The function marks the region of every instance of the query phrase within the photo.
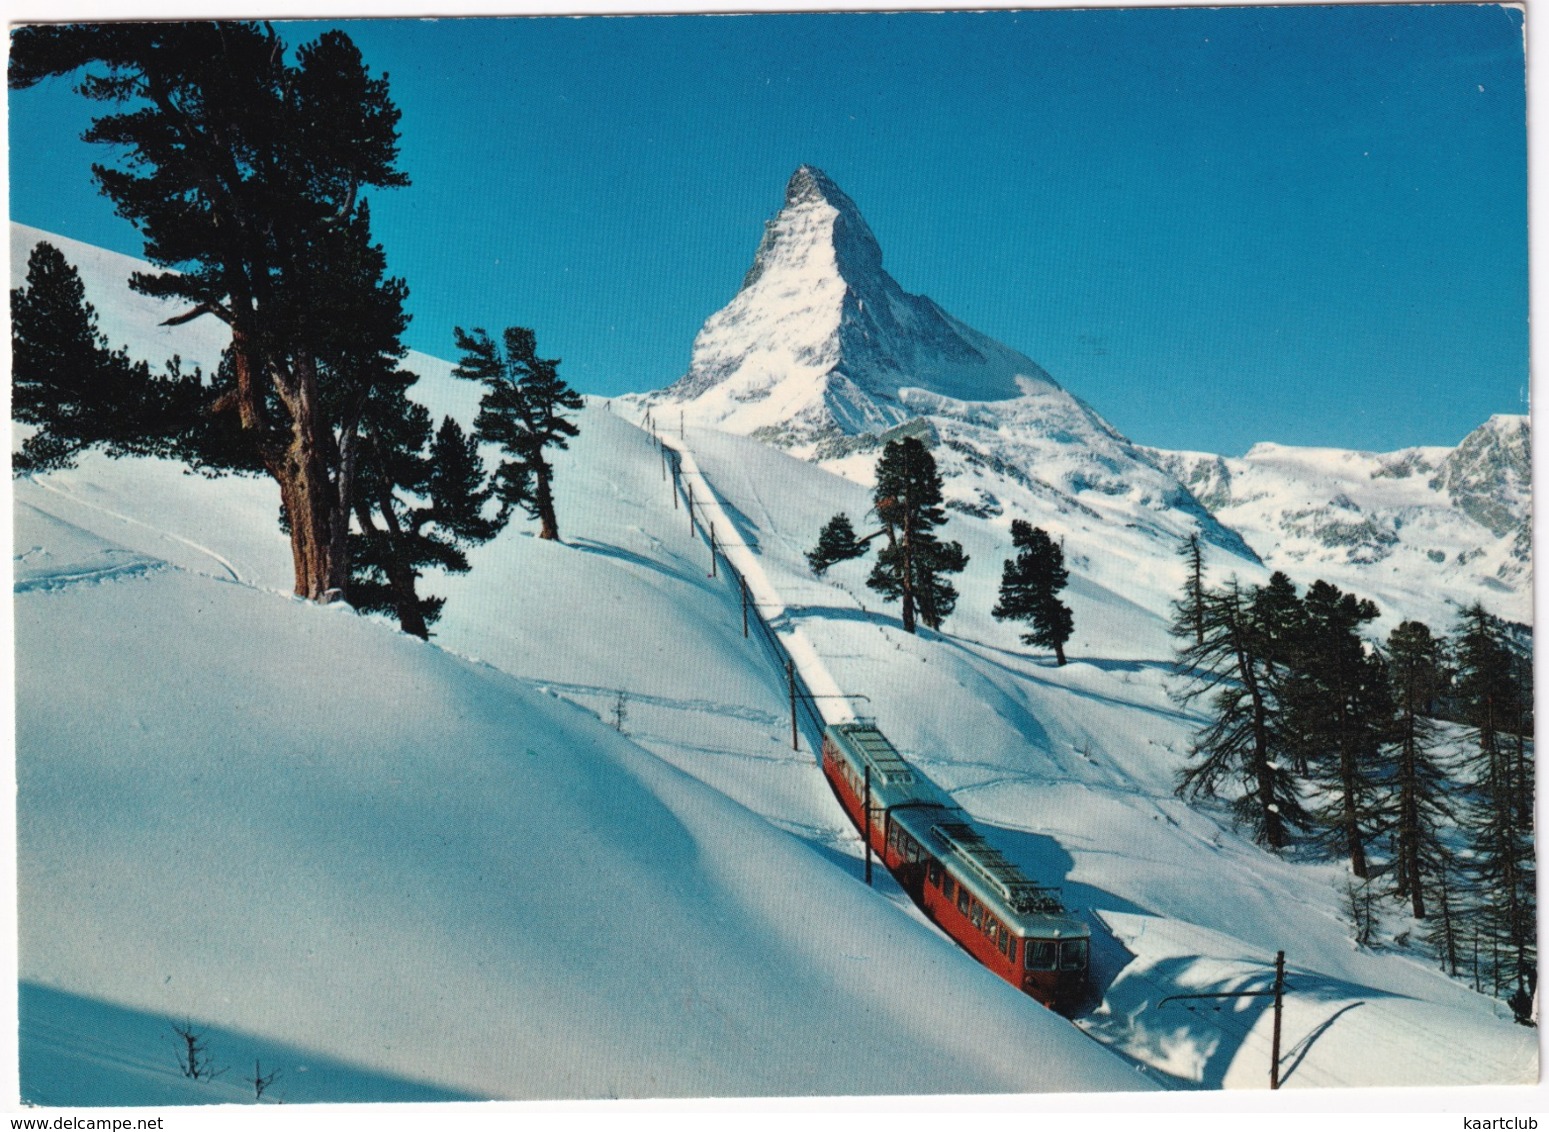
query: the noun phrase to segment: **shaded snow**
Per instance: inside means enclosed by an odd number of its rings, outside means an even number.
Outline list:
[[[871,715],[1034,877],[1055,885],[1093,928],[1095,993],[1076,1029],[996,980],[930,927],[885,878],[870,892],[859,883],[859,846],[807,750],[790,750],[783,675],[741,633],[739,603],[674,505],[649,436],[597,402],[558,467],[563,546],[516,526],[473,554],[473,574],[425,583],[449,599],[435,646],[407,639],[382,622],[294,601],[272,486],[260,479],[204,480],[155,461],[99,459],[15,485],[23,1088],[47,1103],[170,1103],[202,1097],[178,1076],[161,1025],[187,1017],[206,1025],[220,1057],[284,1067],[276,1099],[814,1094],[1260,1087],[1265,1068],[1260,1015],[1178,1020],[1164,995],[1256,980],[1283,947],[1300,985],[1319,988],[1297,1006],[1283,1069],[1287,1088],[1414,1083],[1423,1065],[1435,1084],[1531,1082],[1537,1070],[1534,1036],[1413,951],[1356,949],[1340,916],[1337,865],[1279,861],[1233,833],[1223,811],[1184,806],[1171,791],[1197,720],[1168,698],[1166,608],[1183,575],[1168,542],[1188,520],[1140,493],[1090,496],[985,480],[1004,508],[981,516],[954,510],[948,531],[972,556],[947,632],[905,635],[853,561],[816,580],[801,557],[828,516],[845,509],[864,530],[872,452],[823,468],[736,435],[690,426],[683,441],[719,527],[810,683],[866,699],[827,708]],[[1076,627],[1065,669],[988,616],[1014,516],[1064,535]],[[419,357],[417,396],[468,421],[478,390]],[[944,430],[997,429],[942,401]],[[1219,545],[1212,569],[1264,570]],[[236,1067],[204,1095],[241,1092]]]
[[[57,583],[17,593],[21,975],[56,995],[31,998],[29,1032],[58,1046],[62,1004],[138,1013],[250,1035],[246,1048],[295,1069],[290,1048],[356,1064],[375,1078],[482,1097],[577,1097],[907,1092],[922,1088],[926,1066],[964,1092],[1140,1088],[1143,1079],[1060,1020],[962,959],[954,947],[809,849],[557,697],[354,616],[172,567],[130,577],[87,578],[103,544],[34,508],[18,512],[21,540],[56,548]],[[70,1058],[51,1059],[23,1095],[80,1104],[54,1075]],[[330,1097],[363,1100],[369,1087],[347,1076]]]

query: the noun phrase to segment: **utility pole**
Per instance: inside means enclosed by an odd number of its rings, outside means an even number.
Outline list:
[[[1277,951],[1274,990],[1272,1056],[1270,1077],[1272,1090],[1279,1089],[1279,1072],[1284,982],[1284,950]]]
[[[1282,1013],[1284,990],[1284,964],[1285,952],[1281,950],[1276,953],[1274,982],[1271,989],[1265,991],[1217,992],[1166,996],[1157,1003],[1158,1008],[1168,1002],[1176,1000],[1258,998],[1273,997],[1273,1020],[1270,1083],[1271,1090],[1278,1090],[1280,1083],[1279,1071]]]
[[[869,888],[872,884],[872,809],[871,768],[869,764],[864,767],[864,833],[863,837],[865,848],[865,882]]]
[[[793,751],[799,750],[797,723],[797,698],[794,665],[793,661],[787,659],[786,666],[789,693],[791,724],[791,747]]]

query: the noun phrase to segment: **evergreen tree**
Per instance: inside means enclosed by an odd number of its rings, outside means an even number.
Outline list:
[[[559,359],[538,359],[534,331],[516,326],[505,329],[503,353],[482,328],[467,332],[459,327],[454,330],[457,345],[464,355],[454,375],[483,383],[486,388],[474,426],[477,438],[499,445],[512,459],[503,462],[497,473],[498,495],[505,505],[518,505],[540,524],[540,539],[559,540],[559,532],[553,498],[553,469],[545,453],[548,448],[563,449],[580,430],[563,412],[581,409],[583,399],[558,376]]]
[[[915,436],[888,442],[877,464],[877,482],[874,492],[874,508],[887,538],[866,584],[890,600],[900,600],[903,629],[916,632],[916,614],[930,629],[937,629],[956,604],[957,592],[944,575],[961,572],[969,561],[958,542],[941,542],[933,532],[945,522],[941,477],[928,447]]]
[[[1277,851],[1288,847],[1292,831],[1306,826],[1309,820],[1298,797],[1295,781],[1287,764],[1284,733],[1275,725],[1279,708],[1270,658],[1275,649],[1273,623],[1264,589],[1245,595],[1234,578],[1220,592],[1206,591],[1203,604],[1203,643],[1196,639],[1194,626],[1185,620],[1174,625],[1174,632],[1181,640],[1173,671],[1182,682],[1174,697],[1186,705],[1203,699],[1209,708],[1209,719],[1195,738],[1192,754],[1195,761],[1180,772],[1177,793],[1191,798],[1214,797],[1228,784],[1238,792],[1232,804],[1235,818],[1249,827],[1260,844]]]
[[[821,531],[816,546],[806,554],[809,566],[817,576],[822,576],[833,564],[862,556],[866,550],[865,542],[857,539],[847,514],[841,513],[833,516]]]
[[[1022,643],[1054,649],[1058,666],[1066,665],[1064,645],[1074,631],[1071,610],[1058,600],[1058,594],[1068,582],[1068,572],[1064,567],[1062,549],[1043,530],[1019,519],[1012,522],[1012,543],[1019,551],[1015,560],[1005,560],[998,602],[991,614],[998,620],[1014,619],[1029,622],[1032,630],[1022,635]]]
[[[395,335],[378,333],[402,321],[403,285],[380,277],[380,251],[370,245],[362,189],[407,184],[396,168],[399,112],[388,97],[386,81],[370,77],[352,41],[333,30],[298,50],[294,64],[271,26],[225,21],[24,26],[13,33],[9,80],[13,90],[85,70],[78,88],[88,99],[115,107],[95,119],[84,139],[113,147],[119,164],[93,166],[97,187],[144,236],[144,257],[167,271],[135,274],[131,287],[182,306],[169,326],[207,315],[224,321],[233,333],[227,383],[210,409],[235,422],[215,451],[198,455],[206,468],[261,466],[276,482],[292,547],[297,594],[317,601],[345,595],[348,587],[348,531],[352,506],[352,430],[374,381],[402,351]],[[187,444],[215,435],[189,423]]]
[[[1442,684],[1441,643],[1422,622],[1405,621],[1390,633],[1387,643],[1388,670],[1396,713],[1389,742],[1393,824],[1395,829],[1394,894],[1409,899],[1414,918],[1427,918],[1426,893],[1435,892],[1450,918],[1445,889],[1451,855],[1442,834],[1456,818],[1448,796],[1453,787],[1449,772],[1436,757],[1437,735],[1432,715]],[[1445,929],[1447,951],[1456,953],[1449,924]]]
[[[1455,872],[1448,862],[1444,859],[1439,862],[1432,889],[1434,912],[1430,917],[1424,938],[1437,955],[1442,969],[1454,978],[1459,974],[1463,942],[1462,926],[1458,915]]]
[[[1361,626],[1379,616],[1376,605],[1319,580],[1304,595],[1300,637],[1282,698],[1283,725],[1298,753],[1297,763],[1308,766],[1325,799],[1314,811],[1320,833],[1317,841],[1348,856],[1354,876],[1364,880],[1372,874],[1367,849],[1377,831],[1380,794],[1380,750],[1393,709],[1381,657],[1368,653],[1358,633]]]
[[[392,409],[393,429],[372,428],[366,434],[356,503],[357,531],[352,534],[352,600],[358,609],[394,614],[404,631],[426,639],[444,604],[444,598],[419,595],[417,584],[425,568],[437,568],[447,573],[463,573],[470,569],[466,549],[494,538],[509,517],[508,507],[488,514],[495,490],[478,453],[477,443],[448,416],[431,439],[428,411],[405,398]]]
[[[166,378],[153,378],[145,362],[131,362],[124,349],[112,350],[98,327],[95,309],[87,300],[78,272],[55,246],[41,241],[30,252],[25,286],[11,290],[12,334],[12,419],[34,427],[12,459],[14,472],[36,472],[71,466],[82,451],[99,446],[111,455],[162,454],[172,446],[179,410],[191,407],[199,395],[200,375],[183,376],[174,361]]]
[[[1457,638],[1458,693],[1470,729],[1472,750],[1466,762],[1475,786],[1466,821],[1472,857],[1470,872],[1482,903],[1473,917],[1490,950],[1495,985],[1531,989],[1536,963],[1536,900],[1533,834],[1530,822],[1522,819],[1533,790],[1528,756],[1517,757],[1517,743],[1512,729],[1523,717],[1519,702],[1522,692],[1501,623],[1476,603],[1463,611]]]
[[[1198,532],[1192,532],[1180,542],[1178,552],[1185,562],[1187,571],[1182,595],[1173,602],[1174,625],[1181,626],[1193,632],[1196,645],[1204,645],[1204,609],[1206,593],[1202,546]]]

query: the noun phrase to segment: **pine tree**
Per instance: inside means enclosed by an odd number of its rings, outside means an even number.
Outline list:
[[[1185,561],[1187,572],[1182,595],[1173,602],[1174,624],[1192,630],[1196,645],[1204,645],[1204,609],[1206,589],[1204,582],[1204,570],[1202,544],[1198,532],[1192,532],[1180,542],[1178,553]]]
[[[1405,621],[1390,633],[1387,643],[1388,672],[1396,711],[1388,749],[1391,769],[1392,817],[1395,832],[1394,895],[1408,898],[1415,919],[1427,918],[1426,894],[1434,891],[1445,902],[1445,880],[1452,858],[1443,835],[1456,818],[1448,795],[1454,786],[1448,769],[1437,759],[1437,729],[1432,717],[1442,681],[1442,644],[1422,622]],[[1448,926],[1447,950],[1455,950]]]
[[[839,562],[861,557],[866,551],[865,543],[857,539],[851,522],[845,513],[834,515],[821,531],[816,546],[806,554],[809,566],[817,576],[823,576],[830,567]]]
[[[915,436],[888,442],[877,464],[877,482],[874,492],[874,508],[888,540],[867,580],[867,585],[890,600],[900,600],[902,627],[910,633],[916,632],[916,614],[930,629],[937,629],[956,604],[957,592],[944,575],[962,572],[969,559],[957,542],[941,542],[933,532],[945,522],[941,477],[928,447]]]
[[[173,446],[179,416],[195,404],[201,380],[197,372],[185,378],[174,361],[166,378],[153,378],[145,362],[132,362],[123,349],[113,350],[98,327],[95,309],[87,300],[78,272],[55,246],[41,241],[30,252],[25,286],[11,290],[12,334],[13,420],[34,427],[12,459],[15,472],[37,472],[71,466],[82,452],[96,446],[115,456],[131,454],[161,455]]]
[[[563,412],[581,409],[583,399],[558,376],[559,359],[538,359],[534,331],[519,327],[508,327],[503,335],[504,353],[480,327],[470,332],[455,328],[456,344],[464,353],[454,375],[483,383],[486,388],[475,424],[477,438],[499,445],[512,459],[502,462],[497,474],[499,496],[506,505],[518,505],[540,524],[539,538],[558,541],[559,531],[553,498],[553,468],[545,452],[549,449],[565,449],[580,430]]]
[[[1177,793],[1191,798],[1214,797],[1227,785],[1238,791],[1232,805],[1235,818],[1250,828],[1258,842],[1278,852],[1289,845],[1292,831],[1305,827],[1309,820],[1298,798],[1296,784],[1287,764],[1284,733],[1275,725],[1279,708],[1270,658],[1274,651],[1273,624],[1262,589],[1245,595],[1234,578],[1220,592],[1206,591],[1203,604],[1203,643],[1196,639],[1194,626],[1186,621],[1173,625],[1181,644],[1174,663],[1174,675],[1182,681],[1174,697],[1186,705],[1204,699],[1209,708],[1209,720],[1196,736],[1192,752],[1195,761],[1180,772]]]
[[[510,515],[507,507],[488,513],[496,490],[479,456],[476,439],[466,435],[454,420],[446,417],[432,440],[427,410],[405,399],[393,411],[396,427],[380,450],[375,446],[385,435],[379,427],[367,432],[357,504],[357,530],[352,536],[352,600],[358,609],[395,615],[404,631],[427,639],[444,606],[444,598],[418,594],[418,582],[426,568],[435,568],[447,573],[466,573],[470,567],[465,551],[496,536]]]
[[[1463,937],[1456,904],[1455,873],[1448,862],[1444,860],[1438,866],[1431,891],[1434,898],[1434,914],[1429,919],[1429,924],[1424,937],[1436,954],[1443,970],[1455,978],[1459,973]]]
[[[1058,594],[1068,583],[1068,571],[1064,568],[1062,548],[1043,530],[1019,519],[1012,522],[1012,543],[1020,550],[1015,560],[1005,560],[998,602],[991,614],[998,620],[1022,620],[1031,624],[1031,631],[1022,635],[1022,643],[1054,649],[1058,666],[1066,665],[1064,645],[1074,631],[1071,610],[1058,600]]]
[[[1365,881],[1372,873],[1367,848],[1378,830],[1380,749],[1393,713],[1387,678],[1380,657],[1367,653],[1358,628],[1379,616],[1376,605],[1320,580],[1310,586],[1302,601],[1304,615],[1300,636],[1283,696],[1283,725],[1299,754],[1298,763],[1309,766],[1314,780],[1321,786],[1325,800],[1313,811],[1320,829],[1319,842],[1348,856],[1354,876]]]
[[[1482,903],[1472,917],[1490,947],[1495,986],[1529,987],[1536,970],[1536,901],[1533,832],[1530,822],[1523,820],[1524,795],[1531,796],[1534,782],[1523,773],[1531,767],[1525,755],[1519,760],[1511,729],[1523,718],[1519,703],[1523,694],[1500,622],[1476,603],[1463,611],[1457,637],[1458,694],[1470,730],[1472,750],[1466,762],[1475,786],[1465,822],[1472,855],[1470,871]]]
[[[399,112],[388,96],[385,80],[371,78],[349,36],[332,30],[298,50],[294,64],[271,26],[234,21],[21,26],[13,35],[9,80],[13,90],[85,70],[77,88],[89,99],[117,107],[95,118],[84,139],[113,147],[118,164],[93,166],[97,187],[144,236],[144,257],[167,271],[135,274],[131,287],[179,305],[169,326],[207,315],[227,323],[232,333],[228,384],[209,410],[230,415],[234,424],[206,466],[261,467],[276,481],[292,548],[297,594],[317,601],[346,595],[348,532],[352,506],[350,414],[360,412],[382,361],[402,356],[397,339],[365,345],[364,339],[401,317],[403,288],[370,269],[377,252],[362,235],[368,224],[361,190],[404,185],[408,179],[396,169]],[[193,441],[215,435],[211,430],[190,428]]]

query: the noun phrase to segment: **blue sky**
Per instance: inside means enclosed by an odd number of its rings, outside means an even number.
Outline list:
[[[403,164],[413,186],[373,197],[375,229],[411,290],[411,347],[450,358],[453,326],[528,324],[574,386],[602,394],[662,387],[684,372],[698,325],[733,296],[793,168],[807,162],[824,168],[866,215],[900,284],[1031,357],[1139,443],[1238,454],[1258,440],[1385,450],[1415,444],[1453,444],[1493,412],[1526,412],[1528,362],[1526,129],[1521,15],[1504,7],[1449,5],[930,13],[359,21],[345,24],[375,71],[387,71],[403,113]],[[62,81],[10,96],[12,219],[135,254],[139,239],[90,188],[89,164],[108,155],[76,141],[92,109]],[[281,33],[295,45],[322,25],[285,24]]]

